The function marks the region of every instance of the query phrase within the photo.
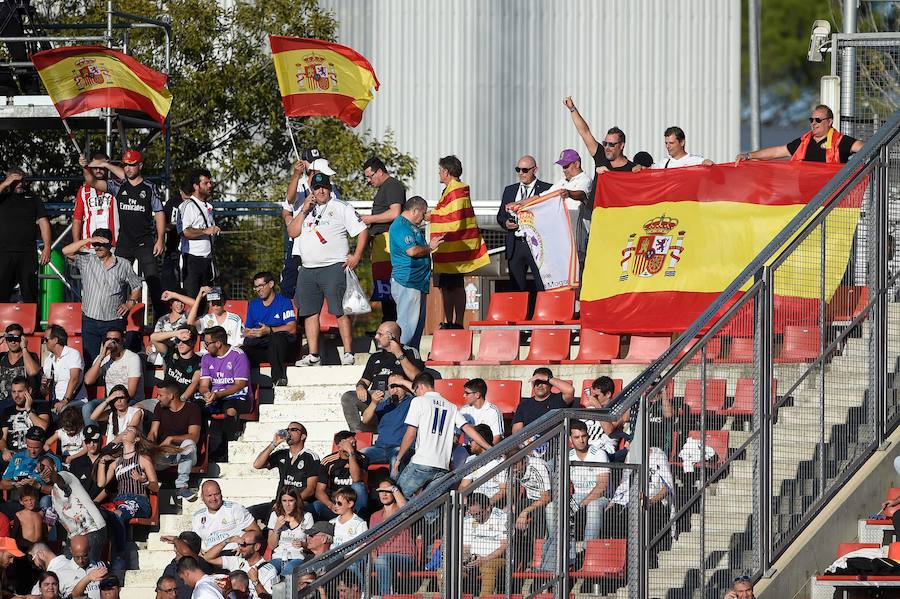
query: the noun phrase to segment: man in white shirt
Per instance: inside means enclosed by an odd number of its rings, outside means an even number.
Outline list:
[[[546,462],[542,459],[529,454],[511,465],[508,479],[504,479],[500,485],[500,491],[494,498],[508,497],[508,486],[512,481],[513,511],[515,517],[515,530],[511,532],[513,546],[525,548],[529,553],[535,538],[544,536],[548,523],[555,523],[557,506],[553,499],[553,478]],[[532,564],[523,562],[516,565],[525,568]]]
[[[279,577],[277,570],[272,564],[265,560],[260,552],[263,540],[263,533],[257,529],[221,541],[203,553],[202,556],[209,564],[223,568],[229,571],[239,570],[246,573],[250,581],[250,597],[255,599],[264,594],[271,596],[274,583]],[[238,547],[238,555],[232,556],[219,556],[226,546],[232,543],[236,543]]]
[[[504,468],[488,479],[480,482],[478,491],[490,498],[492,507],[501,501],[503,497],[500,492],[501,487],[506,481],[506,471]],[[495,458],[467,475],[459,484],[459,490],[461,491],[482,478],[502,462],[501,458]],[[466,459],[466,463],[476,460],[485,451],[479,445],[473,444],[468,447],[472,454]],[[474,427],[483,437],[488,438],[492,434],[487,424],[479,424]]]
[[[715,164],[712,160],[706,159],[700,155],[687,153],[685,149],[686,142],[685,133],[680,127],[673,126],[666,129],[664,133],[666,150],[668,155],[667,158],[653,164],[650,169],[658,169],[677,168],[700,165],[711,166]],[[639,173],[644,168],[640,165],[635,165],[632,170]]]
[[[63,555],[56,555],[45,543],[35,543],[28,552],[34,565],[42,570],[54,572],[59,579],[59,590],[62,597],[70,596],[76,584],[86,576],[86,572],[72,560],[67,558]],[[36,583],[30,594],[40,596],[39,588]]]
[[[124,330],[114,327],[107,330],[100,348],[100,353],[85,374],[84,378],[85,384],[90,385],[103,381],[107,397],[111,393],[113,388],[119,385],[126,387],[130,400],[130,405],[134,405],[144,401],[143,366],[139,355],[126,348]],[[105,400],[101,398],[89,401],[83,406],[82,411],[85,424],[98,424],[91,416],[96,407]]]
[[[227,311],[224,306],[225,300],[221,288],[204,286],[198,292],[196,298],[192,298],[169,291],[169,296],[180,300],[190,307],[186,323],[195,326],[201,337],[205,330],[218,326],[224,328],[227,334],[227,344],[233,347],[243,345],[243,321],[240,315]],[[198,316],[203,297],[207,299],[208,311],[206,315]],[[207,353],[204,346],[199,353]]]
[[[224,599],[224,596],[214,577],[210,575],[206,575],[201,568],[197,558],[190,556],[185,556],[179,559],[177,567],[177,574],[181,579],[185,585],[193,589],[191,599]]]
[[[201,550],[205,551],[222,541],[241,534],[246,531],[259,530],[259,526],[245,507],[237,503],[223,500],[221,490],[217,482],[212,480],[208,480],[201,486],[201,499],[205,505],[195,512],[192,518],[192,530],[201,537]],[[223,550],[233,550],[237,548],[237,543],[228,543]]]
[[[484,424],[490,428],[490,435],[484,439],[490,439],[493,446],[502,440],[504,433],[504,422],[502,414],[498,408],[486,399],[487,389],[486,382],[480,378],[475,378],[467,381],[464,386],[463,397],[466,403],[460,410],[460,414],[473,426]],[[464,446],[457,446],[454,450],[450,468],[455,470],[471,456]]]
[[[47,353],[43,363],[43,374],[41,390],[46,393],[54,412],[59,413],[70,403],[76,405],[84,403],[86,396],[85,389],[82,383],[82,375],[84,364],[80,353],[67,345],[68,335],[64,328],[58,325],[50,325],[44,335]]]
[[[89,563],[95,563],[100,561],[107,538],[106,523],[100,511],[75,475],[65,471],[58,471],[55,460],[46,455],[39,461],[39,472],[43,482],[52,486],[50,494],[53,508],[58,515],[59,521],[71,539],[80,538],[85,539],[89,548]]]
[[[571,221],[576,235],[585,240],[584,247],[586,248],[586,241],[590,228],[590,218],[579,218],[579,211],[582,205],[587,203],[591,194],[592,177],[582,170],[580,154],[574,149],[566,149],[561,152],[560,157],[555,163],[563,169],[563,177],[550,188],[547,193],[562,190],[562,197],[565,198]],[[582,215],[586,214],[582,210]]]
[[[194,169],[189,176],[189,183],[193,190],[193,194],[178,207],[177,227],[180,237],[180,252],[182,256],[182,284],[186,295],[195,297],[201,286],[209,284],[213,277],[213,262],[212,249],[215,236],[221,231],[215,224],[212,205],[207,201],[211,198],[213,187],[210,170],[202,169]]]
[[[401,442],[398,455],[391,472],[391,477],[398,480],[398,485],[406,498],[410,498],[418,491],[439,478],[448,471],[457,429],[461,429],[477,444],[486,450],[492,447],[459,412],[456,406],[434,391],[434,378],[429,372],[422,372],[413,380],[413,391],[416,395],[409,408],[405,422],[407,429]],[[406,453],[413,444],[415,441],[415,453],[401,475],[397,478],[400,466]]]
[[[350,319],[343,311],[343,299],[346,288],[346,270],[353,270],[359,264],[368,241],[368,229],[351,205],[338,199],[332,199],[332,187],[330,177],[319,171],[311,180],[312,193],[305,203],[302,210],[288,223],[288,235],[300,240],[299,248],[302,261],[294,299],[298,310],[298,316],[303,318],[310,353],[298,362],[296,366],[315,366],[321,364],[318,348],[320,330],[319,325],[319,315],[324,303],[327,299],[329,313],[336,317],[343,346],[342,365],[350,365],[356,362],[351,348],[352,332]],[[358,238],[354,253],[350,253],[348,236]]]
[[[475,574],[476,569],[481,571],[481,587],[479,596],[483,597],[494,593],[498,571],[505,565],[504,558],[508,543],[507,528],[507,518],[504,512],[491,506],[489,498],[484,494],[475,492],[469,497],[467,503],[467,513],[463,522],[463,544],[464,568],[467,573]]]

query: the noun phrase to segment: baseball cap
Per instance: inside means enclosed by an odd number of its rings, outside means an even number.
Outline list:
[[[311,536],[318,533],[322,533],[326,534],[330,536],[334,536],[335,529],[333,523],[326,521],[318,521],[313,524],[306,532],[307,536]]]
[[[120,584],[118,578],[114,576],[109,575],[100,580],[99,586],[100,590],[109,590],[115,588],[119,588]]]
[[[322,156],[318,149],[308,149],[303,151],[301,155],[301,159],[307,162],[311,163],[316,160],[323,157]]]
[[[138,151],[133,149],[128,149],[123,155],[122,160],[124,164],[129,165],[134,165],[143,162],[142,154]]]
[[[99,427],[95,425],[86,425],[83,430],[83,436],[85,441],[99,441],[102,435]]]
[[[652,167],[654,161],[653,160],[652,155],[645,151],[638,151],[634,156],[632,161],[636,164],[638,164],[646,168]]]
[[[320,158],[310,163],[309,169],[316,171],[324,173],[326,175],[331,176],[335,175],[335,171],[331,168],[329,163],[325,158]]]
[[[7,551],[12,555],[16,557],[24,557],[24,553],[18,548],[16,543],[14,539],[10,537],[0,537],[0,551]]]
[[[560,154],[559,160],[554,163],[561,166],[566,166],[574,162],[580,162],[581,160],[580,156],[576,150],[570,148],[568,149],[564,149]]]
[[[31,426],[27,431],[25,436],[26,440],[46,441],[45,432],[42,428],[35,426]]]
[[[311,188],[314,190],[322,187],[330,189],[331,187],[330,177],[326,174],[322,172],[318,172],[313,176],[311,184]]]

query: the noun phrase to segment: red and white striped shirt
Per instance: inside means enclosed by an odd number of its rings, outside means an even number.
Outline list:
[[[92,236],[94,231],[99,228],[107,228],[112,232],[113,238],[111,242],[115,245],[116,227],[114,205],[113,207],[114,197],[108,193],[100,193],[91,186],[83,184],[76,193],[73,219],[82,221],[82,239]]]

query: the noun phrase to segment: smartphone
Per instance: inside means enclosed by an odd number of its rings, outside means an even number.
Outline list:
[[[374,384],[373,389],[373,390],[378,391],[386,392],[387,390],[387,382],[385,381],[379,381]]]

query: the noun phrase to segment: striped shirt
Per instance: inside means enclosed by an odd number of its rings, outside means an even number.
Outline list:
[[[106,267],[100,259],[93,255],[85,253],[79,253],[74,256],[75,263],[81,273],[83,290],[82,295],[82,310],[84,315],[95,320],[109,321],[121,318],[116,312],[118,306],[128,298],[128,293],[141,287],[142,278],[134,272],[130,264],[125,259],[117,258],[111,267]]]
[[[143,483],[139,482],[133,478],[132,470],[136,470],[142,477],[145,473],[138,463],[138,456],[136,453],[128,458],[121,457],[115,469],[115,476],[118,483],[118,495],[130,495],[147,496],[147,490]]]

